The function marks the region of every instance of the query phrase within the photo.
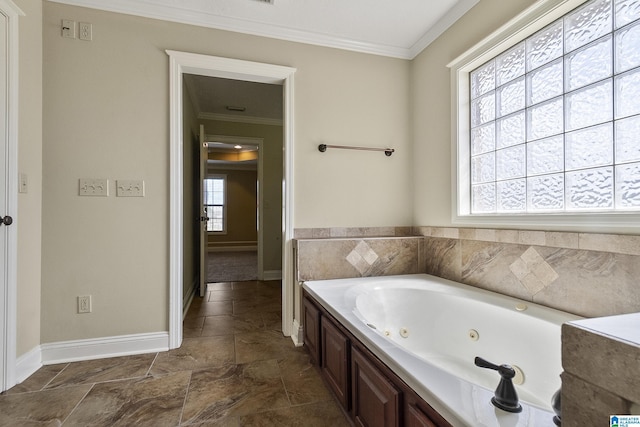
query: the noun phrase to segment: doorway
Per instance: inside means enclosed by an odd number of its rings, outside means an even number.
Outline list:
[[[191,74],[271,84],[282,86],[283,98],[283,117],[284,163],[283,168],[281,249],[282,259],[282,331],[285,336],[291,336],[294,316],[292,243],[293,231],[292,205],[293,189],[293,76],[295,69],[287,67],[168,50],[170,71],[170,218],[169,231],[170,239],[169,260],[170,288],[169,311],[169,348],[179,348],[182,341],[183,275],[184,260],[183,255],[183,179],[183,148],[182,144],[183,132],[183,74]]]
[[[282,210],[266,209],[266,206],[279,206],[281,202],[282,162],[281,155],[282,150],[281,135],[279,141],[271,141],[267,138],[220,135],[205,135],[208,147],[207,177],[219,180],[222,194],[219,201],[224,206],[216,206],[218,213],[209,216],[218,218],[217,229],[208,231],[204,237],[208,244],[205,249],[208,263],[207,278],[209,282],[222,282],[256,280],[273,280],[281,278],[280,233],[282,221]],[[247,122],[245,132],[259,134],[261,127]],[[237,123],[231,129],[244,129],[243,123]],[[274,264],[273,251],[278,255]],[[223,122],[221,129],[227,127]],[[247,266],[246,272],[241,268]]]

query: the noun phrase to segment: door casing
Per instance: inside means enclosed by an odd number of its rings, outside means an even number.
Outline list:
[[[170,289],[169,302],[169,349],[177,348],[181,345],[182,337],[183,247],[183,157],[182,142],[183,128],[182,83],[184,74],[191,74],[279,85],[283,86],[284,111],[283,136],[284,140],[283,193],[282,286],[282,331],[285,336],[291,336],[294,325],[294,293],[293,260],[293,124],[294,77],[296,68],[177,51],[167,50],[169,57],[170,79],[170,198],[169,245],[169,285]]]

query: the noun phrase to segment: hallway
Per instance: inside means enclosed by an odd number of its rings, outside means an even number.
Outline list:
[[[295,348],[290,339],[281,335],[281,281],[261,282],[210,283],[205,298],[194,300],[184,321],[184,341],[179,349],[158,353],[44,366],[24,382],[0,395],[0,426],[53,425],[76,426],[242,426],[345,426],[349,425],[303,348]]]

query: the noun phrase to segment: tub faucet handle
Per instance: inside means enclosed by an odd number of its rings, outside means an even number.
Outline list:
[[[515,376],[515,370],[511,366],[507,364],[499,365],[494,364],[480,357],[476,357],[474,361],[475,365],[479,367],[486,368],[498,371],[501,377],[512,378]]]
[[[480,357],[476,357],[474,361],[475,365],[479,367],[486,368],[498,371],[501,377],[500,381],[495,391],[494,397],[491,400],[492,404],[498,408],[507,411],[507,412],[518,413],[522,411],[522,407],[519,403],[517,393],[513,384],[512,379],[515,375],[515,370],[508,364],[498,365],[492,363]]]

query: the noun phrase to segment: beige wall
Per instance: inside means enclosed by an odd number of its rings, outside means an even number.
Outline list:
[[[414,146],[413,150],[414,174],[414,224],[428,226],[445,226],[451,224],[451,88],[449,63],[528,7],[533,4],[533,0],[504,1],[500,0],[484,0],[480,2],[412,61],[411,74],[413,129]]]
[[[43,150],[43,227],[42,298],[48,302],[42,308],[42,343],[78,339],[168,330],[168,313],[169,97],[168,59],[165,48],[296,67],[295,78],[295,183],[294,226],[410,225],[412,217],[409,122],[409,62],[398,60],[207,29],[44,2],[43,36],[44,44],[44,133],[47,137]],[[316,148],[320,142],[378,146],[390,145],[398,151],[390,159],[379,153],[332,151],[321,155]],[[78,197],[78,178],[110,178],[112,196],[104,198]],[[93,23],[93,42],[60,37],[61,18]],[[115,179],[145,179],[146,198],[118,198],[113,195]],[[93,314],[76,315],[76,296],[93,294]]]
[[[208,240],[210,245],[217,246],[225,246],[225,242],[242,242],[246,245],[251,244],[257,244],[257,172],[254,170],[238,170],[210,169],[208,174],[213,175],[218,174],[226,176],[227,193],[226,206],[226,224],[227,228],[225,234],[215,233],[209,233]]]
[[[18,242],[17,301],[17,356],[20,356],[40,344],[41,276],[42,162],[42,6],[40,1],[24,0],[14,0],[26,15],[19,19],[19,47],[20,51],[19,68],[19,127],[18,166],[19,172],[28,175],[28,192],[18,194]]]

